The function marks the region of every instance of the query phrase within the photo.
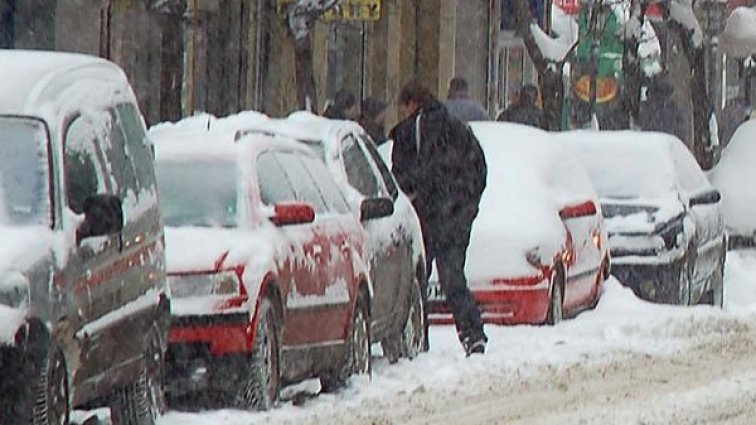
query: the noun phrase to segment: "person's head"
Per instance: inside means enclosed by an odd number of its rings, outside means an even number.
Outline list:
[[[521,89],[519,97],[519,103],[526,105],[536,105],[538,98],[538,89],[533,85],[525,85]]]
[[[448,95],[448,99],[463,99],[468,98],[469,94],[469,86],[467,80],[460,77],[456,77],[451,80],[449,84]]]
[[[387,104],[379,99],[371,97],[368,97],[361,102],[361,115],[363,121],[382,126],[385,124]]]
[[[339,90],[334,96],[333,101],[329,108],[335,111],[336,118],[340,118],[353,120],[357,120],[359,117],[359,110],[355,96],[350,92],[346,90]]]
[[[404,86],[399,95],[399,104],[402,115],[406,118],[410,116],[426,104],[435,100],[435,96],[431,93],[429,89],[416,80],[413,80]]]

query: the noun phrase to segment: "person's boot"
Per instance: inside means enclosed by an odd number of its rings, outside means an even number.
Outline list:
[[[482,333],[472,333],[468,335],[461,338],[461,342],[465,351],[467,357],[469,357],[473,354],[485,354],[486,345],[488,338]]]

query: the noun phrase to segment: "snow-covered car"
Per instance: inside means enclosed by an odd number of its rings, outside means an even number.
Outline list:
[[[0,424],[66,424],[73,407],[108,405],[116,423],[153,424],[162,406],[161,369],[169,321],[169,310],[164,267],[163,230],[160,221],[150,143],[132,90],[123,71],[109,61],[88,56],[45,52],[0,51],[0,241]]]
[[[168,281],[173,300],[167,367],[169,401],[198,395],[219,395],[222,404],[247,409],[265,409],[275,403],[282,385],[318,376],[325,391],[340,387],[352,373],[367,373],[370,369],[370,322],[372,293],[362,258],[364,232],[348,201],[322,162],[306,147],[294,141],[263,135],[244,136],[235,142],[212,132],[193,134],[163,132],[156,140],[156,167],[166,233]],[[386,203],[367,199],[361,206],[362,220],[370,220],[388,214]]]
[[[637,295],[650,301],[687,305],[701,303],[722,306],[724,264],[726,255],[726,237],[720,205],[721,195],[709,182],[690,152],[681,141],[673,136],[659,133],[578,131],[558,135],[558,142],[568,146],[576,155],[587,170],[600,196],[601,208],[607,221],[612,262],[612,273],[624,284],[632,288]]]
[[[756,121],[747,121],[738,128],[727,147],[723,152],[721,160],[709,175],[711,183],[722,193],[722,208],[728,236],[728,244],[730,248],[749,247],[756,247],[756,185],[756,169],[754,169],[754,158],[756,158]]]
[[[551,135],[541,130],[516,124],[479,122],[470,124],[485,154],[488,169],[487,186],[481,199],[479,213],[473,225],[465,270],[471,291],[480,309],[485,323],[502,324],[553,324],[596,304],[600,297],[602,285],[608,273],[609,263],[603,219],[597,207],[598,198],[585,171],[569,153],[546,140]],[[430,283],[429,306],[431,323],[453,323],[434,272]]]
[[[297,112],[284,119],[261,120],[240,133],[268,132],[288,135],[312,148],[325,163],[354,206],[358,208],[363,199],[382,200],[392,207],[391,214],[383,218],[363,222],[367,238],[365,254],[374,290],[371,331],[373,342],[383,342],[384,353],[393,361],[399,356],[414,357],[418,352],[427,350],[427,343],[426,278],[423,241],[419,221],[410,201],[401,191],[389,169],[383,161],[376,147],[362,127],[352,121],[330,120],[305,112]]]

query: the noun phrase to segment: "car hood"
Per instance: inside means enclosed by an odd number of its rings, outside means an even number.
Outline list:
[[[238,266],[245,266],[245,274],[255,272],[260,274],[270,269],[271,262],[274,257],[274,247],[279,242],[274,231],[262,228],[254,231],[237,229],[203,228],[185,227],[175,228],[169,227],[165,229],[167,273],[207,272]]]
[[[662,225],[671,221],[685,213],[683,204],[676,197],[670,196],[663,198],[642,198],[627,200],[622,199],[602,198],[600,202],[606,225],[607,231],[610,235],[617,234],[648,234],[653,233]]]
[[[0,274],[5,272],[14,271],[19,271],[23,272],[27,270],[50,255],[53,244],[53,235],[50,229],[42,226],[36,227],[27,227],[21,228],[0,226]]]

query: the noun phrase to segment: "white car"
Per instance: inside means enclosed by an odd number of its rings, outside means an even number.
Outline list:
[[[558,142],[577,155],[588,172],[601,198],[601,206],[607,221],[612,262],[612,273],[624,284],[632,288],[638,296],[652,301],[685,305],[701,303],[722,306],[724,264],[726,253],[726,241],[723,218],[720,209],[720,194],[711,185],[690,152],[680,140],[673,136],[660,133],[623,131],[610,132],[578,131],[558,134]]]
[[[745,247],[752,247],[756,245],[756,188],[753,184],[756,179],[756,169],[754,169],[754,159],[756,159],[756,119],[740,125],[727,147],[723,152],[720,163],[712,170],[709,177],[712,183],[722,194],[722,210],[725,220],[729,241],[730,248]]]

